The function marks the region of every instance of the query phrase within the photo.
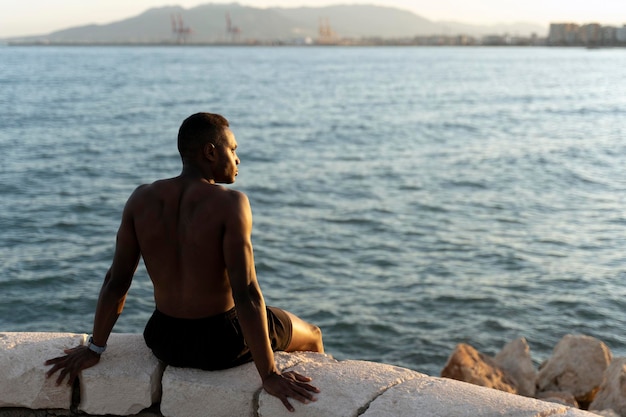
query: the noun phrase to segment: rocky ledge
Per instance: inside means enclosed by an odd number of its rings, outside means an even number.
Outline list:
[[[601,341],[593,337],[582,335],[565,335],[554,348],[552,356],[536,369],[531,358],[529,345],[523,337],[508,343],[494,358],[484,354],[467,344],[459,344],[449,358],[441,376],[524,396],[537,398],[591,411],[604,416],[619,416],[626,417],[626,358],[614,358],[609,348]]]
[[[62,353],[63,349],[85,343],[87,335],[66,333],[0,333],[0,417],[23,417],[107,415],[154,417],[242,416],[259,417],[292,416],[279,401],[262,390],[260,380],[253,364],[247,364],[230,370],[210,372],[164,366],[154,357],[138,334],[111,334],[109,348],[97,366],[83,371],[75,386],[56,386],[53,380],[46,379],[44,361]],[[354,360],[338,361],[327,355],[310,353],[277,353],[276,360],[280,370],[292,370],[311,376],[321,391],[316,401],[308,404],[294,403],[296,415],[316,417],[353,416],[375,417],[394,416],[457,416],[581,417],[594,415],[568,405],[550,402],[446,378],[431,377],[411,370],[385,364]]]

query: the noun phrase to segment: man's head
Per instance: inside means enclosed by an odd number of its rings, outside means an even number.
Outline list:
[[[196,156],[209,143],[215,146],[219,145],[224,138],[225,132],[229,128],[229,124],[228,120],[219,114],[207,113],[196,113],[184,120],[180,127],[178,135],[178,148],[179,152],[183,158]]]
[[[210,169],[210,177],[218,183],[233,183],[237,174],[237,165],[241,162],[236,154],[237,143],[233,134],[230,129],[227,119],[220,115],[209,113],[196,113],[183,121],[179,130],[178,139],[178,149],[184,164],[195,164],[208,162]]]

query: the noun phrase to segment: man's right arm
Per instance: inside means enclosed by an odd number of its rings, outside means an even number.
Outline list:
[[[271,394],[279,398],[291,412],[293,408],[286,398],[290,397],[305,403],[315,399],[310,392],[318,392],[317,388],[308,384],[309,378],[296,374],[282,375],[276,368],[268,334],[266,306],[256,276],[251,239],[252,216],[249,202],[245,194],[230,190],[232,199],[229,204],[223,243],[225,260],[239,320],[243,333],[258,371],[262,379],[264,388]]]
[[[114,257],[111,268],[107,272],[99,294],[93,329],[93,343],[98,346],[104,346],[123,308],[127,292],[129,288],[140,257],[140,250],[134,226],[133,213],[133,206],[139,198],[139,189],[137,189],[129,199],[124,209],[121,224],[118,230]],[[54,366],[46,373],[48,378],[58,371],[57,385],[61,383],[65,376],[69,376],[67,383],[71,385],[82,370],[93,366],[99,362],[100,356],[84,346],[79,346],[65,351],[66,355],[48,360],[45,364]]]

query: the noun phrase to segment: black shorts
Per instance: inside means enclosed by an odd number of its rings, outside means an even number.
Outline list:
[[[144,330],[144,338],[147,346],[151,348],[156,357],[171,366],[196,368],[206,370],[227,369],[253,360],[243,336],[238,320],[235,308],[226,312],[212,317],[196,319],[184,319],[172,317],[155,310]],[[269,337],[273,351],[285,350],[291,342],[292,330],[292,324],[288,315],[282,310],[267,306],[267,316]]]

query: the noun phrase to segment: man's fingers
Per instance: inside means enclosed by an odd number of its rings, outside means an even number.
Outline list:
[[[316,401],[316,399],[307,388],[307,387],[300,385],[292,387],[292,391],[294,395],[289,395],[293,398],[296,399],[301,402],[306,403],[310,401]]]
[[[307,383],[301,383],[300,386],[304,388],[308,391],[318,393],[320,392],[319,388],[316,387]]]
[[[56,382],[57,385],[61,385],[61,384],[63,380],[67,374],[68,373],[67,368],[65,368],[61,370],[57,379]]]
[[[280,399],[285,407],[289,410],[287,411],[293,412],[295,411],[294,407],[290,404],[287,398],[288,397],[281,397]]]
[[[285,375],[295,383],[304,388],[308,391],[319,393],[320,391],[318,388],[307,383],[313,379],[291,371],[283,374]]]
[[[48,371],[46,373],[46,377],[48,378],[52,376],[59,368],[59,367],[60,366],[56,365]],[[48,364],[47,362],[46,365]]]
[[[305,376],[293,371],[289,371],[282,374],[297,383],[298,383],[302,386],[309,391],[318,393],[321,391],[316,387],[307,383],[313,380],[312,378]]]
[[[58,357],[50,359],[45,361],[44,365],[53,365],[58,363],[62,361],[67,357],[64,356],[60,356],[62,357]]]
[[[76,372],[71,371],[66,368],[64,368],[60,373],[59,377],[57,379],[56,384],[60,386],[67,375],[68,377],[67,385],[72,386],[77,376]]]
[[[73,372],[71,372],[69,377],[68,380],[68,385],[71,386],[73,385],[75,380],[77,376],[77,374]]]
[[[48,360],[43,364],[46,365],[54,365],[51,369],[46,372],[46,376],[49,377],[51,376],[59,370],[64,368],[68,365],[66,363],[67,361],[66,356],[62,356],[64,357],[59,357]],[[64,375],[63,371],[60,375]],[[59,384],[58,380],[56,384]]]
[[[311,379],[293,372],[287,372],[280,375],[275,375],[264,382],[264,387],[268,393],[278,398],[289,411],[295,410],[288,400],[290,398],[305,404],[316,400],[313,394],[319,392],[319,389],[307,383]]]
[[[313,379],[311,378],[292,371],[288,371],[290,372],[286,372],[286,374],[293,376],[295,380],[299,381],[300,382],[309,382]]]

